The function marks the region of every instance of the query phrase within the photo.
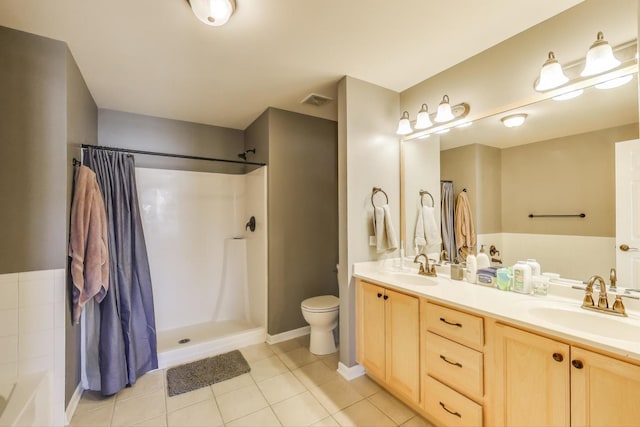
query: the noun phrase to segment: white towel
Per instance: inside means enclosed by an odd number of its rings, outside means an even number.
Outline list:
[[[391,219],[389,206],[386,204],[381,207],[375,207],[373,219],[374,232],[376,239],[376,248],[379,253],[387,251],[395,251],[398,247],[398,243],[396,234]]]
[[[440,231],[435,218],[435,207],[421,206],[418,211],[415,232],[415,245],[422,251],[426,250],[426,246],[439,245],[442,243],[440,235]]]

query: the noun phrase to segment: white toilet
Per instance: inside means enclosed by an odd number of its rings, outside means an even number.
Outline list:
[[[324,295],[305,299],[301,304],[301,308],[303,316],[306,321],[310,326],[310,352],[317,355],[321,355],[330,354],[336,352],[336,347],[333,332],[338,323],[339,303],[339,299],[332,295]]]

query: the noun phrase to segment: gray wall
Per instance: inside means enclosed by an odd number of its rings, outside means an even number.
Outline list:
[[[82,144],[97,144],[97,134],[98,112],[96,104],[88,89],[80,71],[71,53],[67,50],[66,58],[67,62],[67,161],[66,165],[67,175],[67,205],[66,218],[70,217],[70,211],[74,168],[71,159],[80,157],[79,149]],[[65,336],[65,404],[68,404],[80,380],[80,327],[72,324],[70,317],[71,311],[70,307],[71,297],[66,299],[67,309],[67,316]],[[69,296],[72,283],[67,268],[67,287]],[[67,236],[69,223],[67,220]]]
[[[61,42],[6,28],[0,26],[0,158],[2,162],[0,169],[0,248],[0,274],[5,273],[64,268],[66,260],[66,167],[66,107],[66,45]]]
[[[338,295],[336,264],[338,260],[337,152],[337,122],[276,109],[270,107],[245,130],[245,148],[256,148],[256,160],[268,163],[268,240],[269,252],[268,333],[272,335],[306,326],[300,307],[301,301],[310,297],[327,294]]]
[[[237,155],[244,150],[244,133],[240,130],[155,117],[104,109],[100,109],[98,116],[98,137],[99,145],[112,147],[195,156],[239,160]],[[188,160],[166,157],[135,155],[136,165],[141,167],[227,173],[245,173],[245,166],[218,162],[211,162],[199,160]]]

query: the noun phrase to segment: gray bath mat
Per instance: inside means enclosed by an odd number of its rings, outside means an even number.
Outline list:
[[[236,350],[223,354],[171,368],[167,370],[167,380],[168,396],[174,396],[227,380],[246,373],[250,371],[250,367],[240,351]]]

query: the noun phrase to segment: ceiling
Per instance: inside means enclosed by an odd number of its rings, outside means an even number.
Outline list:
[[[209,27],[198,21],[185,0],[1,0],[0,5],[0,25],[41,35],[67,42],[98,107],[239,129],[244,129],[269,106],[335,120],[337,116],[337,81],[347,75],[400,92],[580,2],[576,0],[404,0],[400,2],[377,0],[237,0],[237,11],[224,27]],[[331,97],[335,100],[321,107],[299,104],[311,92]]]

